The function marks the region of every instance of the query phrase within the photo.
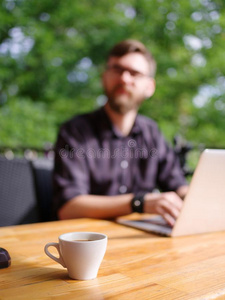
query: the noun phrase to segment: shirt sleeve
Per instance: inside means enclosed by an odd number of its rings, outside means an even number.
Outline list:
[[[55,165],[53,175],[53,197],[54,209],[57,215],[58,209],[66,202],[79,195],[84,194],[89,194],[90,185],[89,174],[86,158],[84,154],[84,142],[82,136],[76,128],[71,129],[64,125],[61,129],[59,133],[57,141],[55,147]]]
[[[158,137],[157,142],[158,162],[159,164],[157,182],[159,187],[164,191],[176,191],[180,186],[187,185],[187,182],[183,173],[178,157],[172,148],[165,140],[161,133],[159,131],[158,133]]]

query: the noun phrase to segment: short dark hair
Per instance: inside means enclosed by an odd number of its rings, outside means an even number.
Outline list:
[[[146,59],[149,64],[150,68],[150,76],[154,77],[156,72],[156,63],[152,55],[149,50],[145,47],[145,45],[140,42],[141,41],[130,39],[126,40],[125,40],[118,43],[110,50],[108,55],[108,59],[113,56],[116,57],[121,57],[129,53],[133,53],[136,52],[142,54]]]

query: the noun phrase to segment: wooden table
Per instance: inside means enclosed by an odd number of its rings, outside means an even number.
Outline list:
[[[8,269],[0,269],[0,300],[7,299],[13,300],[18,299],[27,299],[31,300],[38,299],[80,299],[84,300],[117,299],[121,300],[140,299],[161,299],[165,300],[186,299],[225,299],[225,232],[220,232],[193,236],[174,238],[162,237],[119,225],[113,222],[102,220],[80,219],[36,224],[7,227],[0,228],[0,247],[6,248],[11,255],[12,263]],[[109,239],[107,250],[96,279],[87,281],[77,281],[69,278],[65,269],[45,255],[43,248],[46,243],[57,241],[60,234],[73,231],[95,231],[107,234]]]

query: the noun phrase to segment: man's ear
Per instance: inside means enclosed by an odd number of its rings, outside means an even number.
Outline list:
[[[156,86],[156,83],[154,78],[148,78],[148,82],[146,86],[145,94],[146,98],[149,98],[154,94]]]

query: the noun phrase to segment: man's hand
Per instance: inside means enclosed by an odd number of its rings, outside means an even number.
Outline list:
[[[179,196],[174,192],[165,192],[163,193],[149,193],[145,195],[144,200],[145,200],[144,205],[144,212],[148,213],[157,214],[161,215],[171,226],[173,226],[181,210],[183,203],[183,202]]]

